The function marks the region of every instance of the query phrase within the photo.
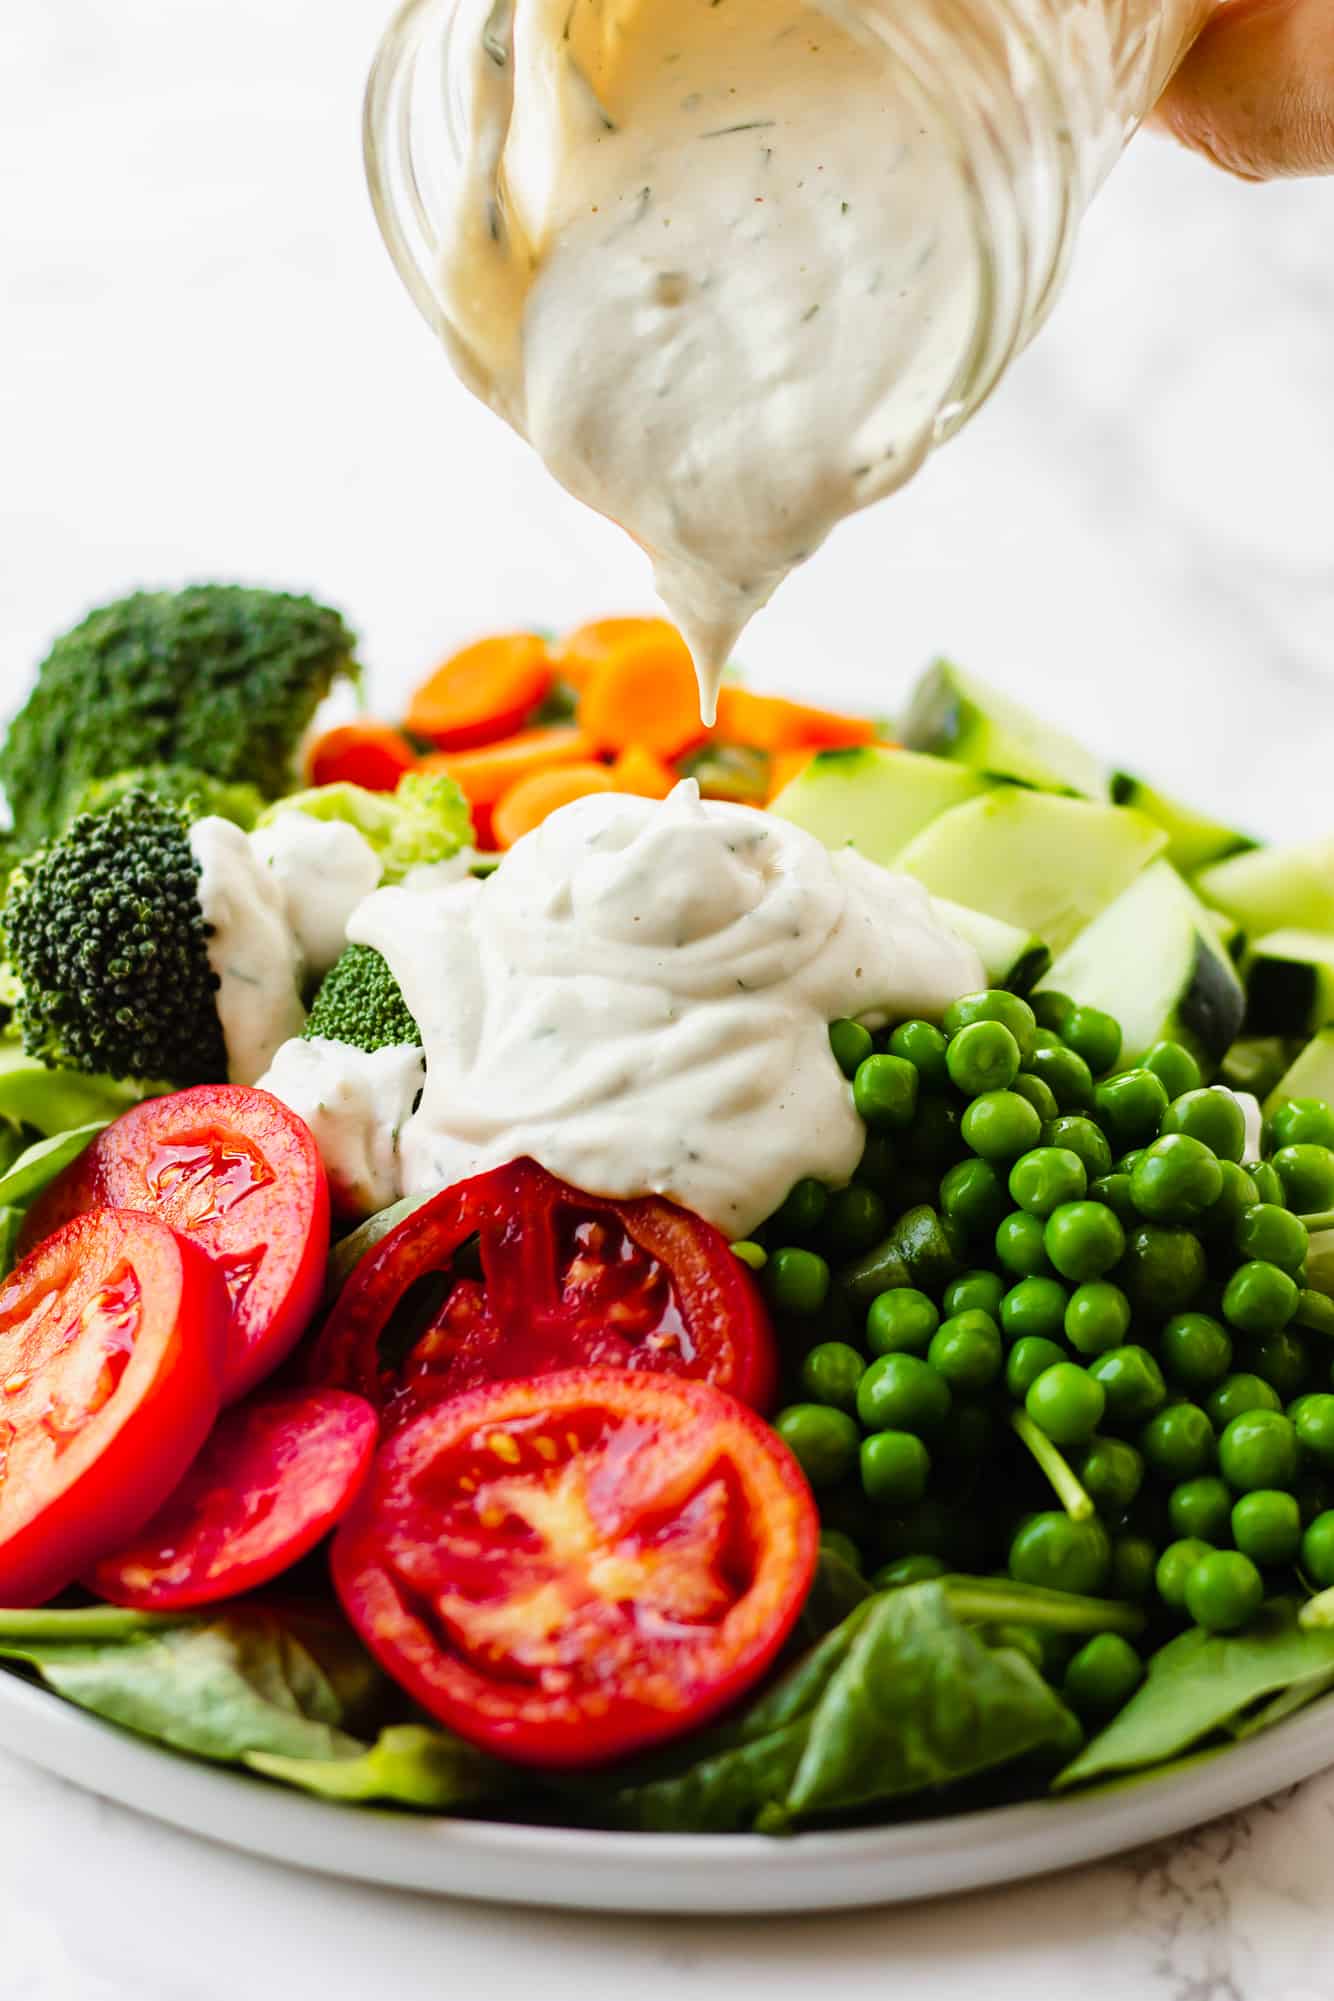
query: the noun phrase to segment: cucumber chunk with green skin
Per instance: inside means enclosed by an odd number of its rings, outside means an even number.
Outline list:
[[[1267,1115],[1289,1100],[1301,1098],[1314,1098],[1334,1102],[1334,1028],[1328,1028],[1311,1038],[1265,1097],[1264,1110]]]
[[[1243,1036],[1233,1043],[1222,1063],[1217,1080],[1235,1091],[1247,1092],[1262,1100],[1268,1098],[1288,1068],[1300,1042],[1276,1036],[1253,1037]]]
[[[1183,1043],[1211,1075],[1225,1055],[1242,1025],[1246,997],[1235,970],[1216,940],[1206,912],[1170,863],[1157,860],[1055,960],[1046,984],[1112,1014],[1121,1023],[1123,1039],[1118,1068],[1134,1068],[1153,1044],[1164,1039]]]
[[[1107,798],[1107,779],[1103,765],[1077,741],[1039,719],[1025,707],[943,660],[935,662],[916,684],[899,731],[904,747],[954,760],[975,770],[1010,778],[1042,791],[1070,793],[1096,800]]]
[[[949,809],[992,788],[994,781],[947,760],[880,745],[821,751],[772,802],[771,811],[815,836],[830,849],[850,844],[871,861],[888,866],[915,835]]]
[[[976,950],[984,965],[988,987],[1005,989],[1020,995],[1027,994],[1048,971],[1053,960],[1049,946],[1038,936],[987,914],[938,897],[934,906],[941,918]]]
[[[1255,1035],[1311,1036],[1334,1020],[1334,935],[1289,928],[1264,935],[1252,944],[1244,963],[1248,997],[1247,1030]]]
[[[1184,875],[1236,854],[1254,849],[1258,843],[1252,838],[1177,801],[1124,771],[1111,776],[1110,795],[1113,803],[1137,809],[1165,830],[1169,836],[1164,856]]]
[[[1166,844],[1165,832],[1131,810],[1007,786],[953,808],[920,833],[897,858],[896,868],[917,878],[936,896],[977,909],[1040,938],[1058,955],[1147,867]],[[1096,998],[1080,992],[1081,1001]]]
[[[1262,848],[1212,865],[1198,872],[1192,881],[1198,893],[1207,902],[1226,912],[1252,939],[1287,928],[1334,933],[1334,836],[1302,843]]]

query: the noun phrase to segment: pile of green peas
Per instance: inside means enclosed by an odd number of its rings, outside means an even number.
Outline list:
[[[1240,1630],[1275,1589],[1334,1587],[1334,1301],[1304,1283],[1309,1234],[1302,1217],[1334,1208],[1334,1111],[1321,1100],[1289,1101],[1267,1122],[1260,1158],[1248,1158],[1245,1110],[1229,1091],[1207,1087],[1196,1058],[1180,1042],[1160,1041],[1135,1067],[1120,1069],[1122,1030],[1108,1014],[1051,991],[1025,999],[996,989],[957,1000],[939,1025],[915,1019],[876,1035],[851,1020],[833,1024],[829,1040],[868,1132],[862,1164],[847,1189],[801,1181],[759,1234],[755,1254],[783,1341],[790,1397],[775,1422],[819,1496],[827,1540],[881,1589],[951,1569],[997,1570],[1022,1583],[1140,1603],[1150,1647],[1191,1622],[1220,1633]],[[1044,1640],[1045,1663],[1083,1716],[1112,1714],[1141,1678],[1141,1656],[1120,1634],[1101,1634],[1069,1658]]]

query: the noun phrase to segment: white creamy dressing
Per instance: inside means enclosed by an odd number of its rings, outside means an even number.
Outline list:
[[[368,1215],[390,1206],[403,1191],[398,1141],[424,1083],[424,1058],[420,1048],[397,1045],[369,1053],[321,1038],[285,1042],[259,1084],[295,1111],[309,1125],[330,1179],[337,1207],[345,1214]]]
[[[252,850],[271,874],[279,889],[287,918],[308,971],[317,975],[330,969],[345,947],[347,923],[353,911],[381,883],[382,863],[363,834],[346,822],[318,819],[297,809],[281,812],[249,837]]]
[[[195,822],[189,830],[189,843],[200,872],[198,896],[203,916],[211,928],[207,949],[210,963],[219,981],[217,1004],[232,1082],[251,1086],[265,1073],[278,1049],[291,1037],[299,1035],[306,1016],[300,995],[303,967],[300,947],[289,923],[281,888],[242,830],[226,819],[209,815]]]
[[[354,914],[348,937],[383,952],[424,1037],[427,1076],[421,1106],[399,1135],[403,1193],[427,1192],[526,1154],[574,1185],[611,1196],[663,1193],[736,1235],[756,1226],[806,1173],[840,1185],[856,1168],[866,1136],[828,1042],[828,1023],[849,1015],[873,1025],[914,1013],[938,1017],[950,1000],[985,983],[980,959],[940,920],[923,888],[848,851],[831,854],[805,831],[743,807],[704,801],[689,781],[662,804],[622,795],[595,795],[567,806],[514,846],[492,876],[427,891],[380,889]]]
[[[742,626],[842,518],[899,486],[919,465],[967,344],[976,312],[977,259],[950,139],[904,89],[884,48],[850,0],[459,0],[454,46],[468,76],[457,121],[464,166],[446,236],[444,285],[451,356],[465,381],[525,438],[569,491],[625,527],[653,558],[659,591],[693,648],[709,717],[720,671]]]

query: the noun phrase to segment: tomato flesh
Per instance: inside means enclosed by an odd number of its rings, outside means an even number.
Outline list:
[[[466,1738],[520,1762],[555,1768],[598,1764],[692,1729],[734,1700],[766,1670],[790,1632],[814,1578],[819,1520],[809,1488],[785,1445],[750,1409],[705,1383],[599,1367],[486,1386],[428,1409],[388,1441],[333,1544],[333,1573],[343,1608],[381,1664],[433,1715]]]
[[[701,1378],[759,1409],[772,1404],[777,1380],[776,1342],[754,1280],[717,1229],[658,1197],[621,1202],[581,1193],[526,1160],[450,1188],[405,1219],[356,1267],[317,1346],[313,1376],[367,1395],[395,1425],[436,1401],[491,1381],[535,1376],[576,1366],[607,1366]]]
[[[265,1377],[289,1354],[319,1304],[329,1240],[328,1182],[314,1140],[302,1120],[267,1092],[230,1085],[207,1085],[137,1105],[108,1127],[37,1203],[25,1227],[24,1244],[33,1244],[71,1218],[93,1207],[110,1206],[152,1214],[193,1240],[216,1261],[234,1307],[223,1400],[233,1401]]]
[[[0,1603],[38,1605],[58,1593],[106,1549],[138,1529],[181,1479],[216,1417],[227,1339],[228,1299],[218,1272],[202,1251],[152,1217],[99,1209],[66,1225],[19,1265],[0,1291]]]
[[[183,1481],[128,1546],[102,1559],[86,1579],[93,1593],[114,1603],[146,1610],[173,1610],[205,1605],[258,1588],[308,1554],[347,1510],[370,1465],[378,1433],[376,1413],[363,1399],[338,1390],[298,1390],[256,1396],[224,1412]]]

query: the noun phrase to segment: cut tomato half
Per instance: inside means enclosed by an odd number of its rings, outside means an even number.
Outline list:
[[[333,1546],[333,1574],[343,1608],[383,1667],[430,1713],[469,1740],[520,1762],[555,1768],[596,1765],[692,1729],[738,1698],[771,1664],[791,1630],[813,1581],[819,1520],[809,1488],[789,1450],[754,1412],[704,1383],[601,1367],[488,1386],[428,1410],[384,1445]]]
[[[357,1265],[316,1347],[313,1379],[349,1388],[373,1401],[395,1425],[437,1400],[491,1381],[528,1377],[577,1366],[608,1366],[702,1378],[757,1408],[768,1408],[776,1390],[777,1364],[774,1334],[754,1281],[719,1230],[658,1197],[621,1202],[582,1193],[527,1160],[460,1183],[413,1212]]]
[[[370,1465],[378,1433],[376,1413],[363,1399],[342,1391],[311,1389],[258,1395],[224,1413],[181,1483],[128,1546],[101,1560],[86,1581],[95,1594],[114,1603],[146,1610],[176,1610],[208,1604],[258,1588],[294,1564],[316,1546],[348,1509]]]
[[[136,1532],[183,1477],[217,1415],[229,1317],[227,1293],[217,1269],[201,1250],[154,1218],[104,1208],[77,1218],[41,1245],[0,1288],[0,1604],[39,1605],[62,1590],[106,1550]]]
[[[68,1220],[94,1207],[109,1206],[152,1214],[189,1237],[215,1260],[233,1306],[223,1401],[233,1401],[271,1373],[292,1349],[319,1304],[328,1250],[330,1206],[326,1173],[310,1131],[295,1113],[265,1091],[230,1085],[206,1085],[137,1105],[106,1128],[36,1204],[25,1227],[24,1244],[35,1243]]]

